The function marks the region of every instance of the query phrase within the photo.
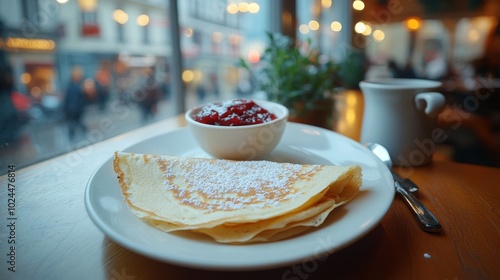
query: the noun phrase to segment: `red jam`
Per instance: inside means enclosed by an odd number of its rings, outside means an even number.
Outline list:
[[[274,114],[268,111],[255,103],[254,101],[250,100],[239,99],[239,100],[228,101],[217,104],[210,104],[203,107],[197,114],[193,116],[194,120],[201,123],[219,126],[243,126],[263,123],[271,121],[277,118]]]

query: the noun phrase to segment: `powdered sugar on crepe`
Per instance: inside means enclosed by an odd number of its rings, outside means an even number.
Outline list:
[[[289,186],[296,180],[307,178],[311,172],[316,171],[320,166],[305,170],[301,165],[288,163],[282,164],[266,161],[253,162],[239,161],[222,161],[216,166],[209,161],[184,161],[170,161],[165,163],[165,186],[167,191],[171,191],[178,200],[185,204],[211,211],[221,210],[228,211],[249,207],[254,208],[261,208],[275,206],[283,201],[292,199],[298,195]],[[180,188],[176,181],[182,179],[185,187]]]

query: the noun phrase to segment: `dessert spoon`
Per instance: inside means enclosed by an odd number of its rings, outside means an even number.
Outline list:
[[[396,192],[401,195],[408,206],[412,211],[422,229],[427,232],[437,233],[441,231],[441,225],[433,213],[429,211],[421,201],[410,192],[411,188],[405,188],[401,185],[405,183],[404,178],[403,181],[399,181],[397,177],[398,175],[392,171],[392,161],[386,149],[382,145],[375,143],[368,143],[364,145],[369,148],[379,159],[384,162],[389,169],[393,175],[394,180],[394,184]],[[419,188],[413,188],[415,192]]]
[[[388,167],[392,174],[395,180],[399,182],[403,188],[404,188],[408,191],[413,193],[417,191],[418,191],[418,187],[414,182],[407,178],[403,178],[393,171],[392,172],[392,168],[393,164],[390,156],[389,153],[385,147],[379,144],[375,143],[368,143],[364,145],[369,148],[373,154],[374,154]]]

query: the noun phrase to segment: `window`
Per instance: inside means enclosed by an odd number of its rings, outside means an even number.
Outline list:
[[[71,1],[59,0],[50,8],[52,21],[60,23],[52,28],[47,28],[42,37],[19,38],[17,42],[30,46],[37,46],[37,49],[8,49],[4,52],[6,65],[11,66],[15,95],[11,104],[20,116],[14,128],[10,126],[7,133],[2,135],[0,153],[3,169],[7,162],[14,162],[21,167],[67,152],[177,113],[172,97],[177,94],[170,89],[173,68],[171,64],[172,41],[170,37],[172,24],[169,14],[170,5],[168,0],[148,1],[111,1],[85,0]],[[236,63],[245,50],[244,42],[261,44],[268,26],[266,1],[258,1],[262,12],[253,14],[248,12],[231,13],[227,11],[228,2],[224,0],[196,1],[178,1],[178,13],[184,70],[182,75],[186,90],[182,97],[185,108],[210,100],[235,96],[239,77],[235,68]],[[23,25],[16,21],[16,17],[28,19],[45,8],[36,1],[10,1],[0,0],[0,18],[10,30],[22,32]],[[155,114],[146,114],[141,108],[145,87],[150,84],[156,85],[161,93]],[[65,103],[69,95],[80,90],[84,99],[70,101],[83,108],[79,118],[72,118]],[[103,131],[102,122],[110,119],[113,125]],[[252,37],[245,41],[245,34],[252,32]]]
[[[124,10],[120,9],[116,9],[113,13],[113,18],[116,23],[117,35],[117,40],[120,44],[125,42],[125,25],[129,20],[129,16]]]
[[[22,17],[25,21],[29,21],[38,26],[40,19],[37,18],[37,14],[39,10],[39,5],[38,0],[34,1],[26,0],[24,0],[20,3],[22,3]]]
[[[142,33],[142,43],[145,44],[149,44],[150,42],[150,36],[149,23],[150,19],[147,13],[141,13],[137,18],[137,25],[141,27]]]
[[[404,7],[389,5],[390,1],[336,1],[282,0],[278,1],[256,0],[149,0],[145,1],[97,0],[16,1],[0,0],[1,43],[0,65],[4,84],[8,79],[9,94],[2,94],[0,150],[0,169],[12,162],[21,167],[100,141],[157,120],[177,114],[186,108],[212,100],[248,96],[255,92],[247,74],[238,65],[239,58],[245,58],[257,62],[267,43],[266,32],[281,32],[301,43],[308,39],[326,55],[341,62],[349,50],[355,49],[367,54],[371,69],[381,69],[386,66],[389,58],[394,58],[401,65],[412,59],[421,64],[423,52],[430,50],[422,44],[439,38],[441,49],[453,49],[453,65],[463,76],[470,72],[469,62],[490,53],[494,58],[499,34],[492,31],[498,24],[499,5],[493,0],[486,0],[472,12],[458,9],[451,9],[464,17],[453,17],[436,10],[429,20],[412,22],[421,23],[420,28],[412,33],[403,24],[418,10],[425,17],[428,7],[419,7],[421,1],[400,2]],[[154,111],[142,111],[145,81],[157,87],[161,94]],[[70,92],[79,91],[85,98],[73,102],[83,109],[77,119],[65,103]],[[498,77],[498,64],[490,65],[493,59],[485,59],[482,71],[489,77]],[[173,51],[178,42],[181,46],[182,70],[175,62]],[[177,4],[177,22],[171,18],[171,2]],[[184,93],[172,88],[173,83],[185,85]],[[101,122],[111,120],[113,125],[104,130]],[[408,50],[415,50],[414,58],[408,58]],[[378,70],[369,74],[391,73],[386,70]],[[172,80],[179,72],[183,81]]]

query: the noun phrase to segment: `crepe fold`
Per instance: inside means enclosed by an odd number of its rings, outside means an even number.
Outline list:
[[[307,165],[266,161],[239,161],[116,152],[113,164],[125,201],[135,215],[159,229],[167,232],[189,230],[205,234],[222,243],[239,243],[262,242],[278,240],[298,234],[310,228],[321,225],[333,209],[348,202],[358,194],[361,183],[361,167],[356,165],[348,166]]]

